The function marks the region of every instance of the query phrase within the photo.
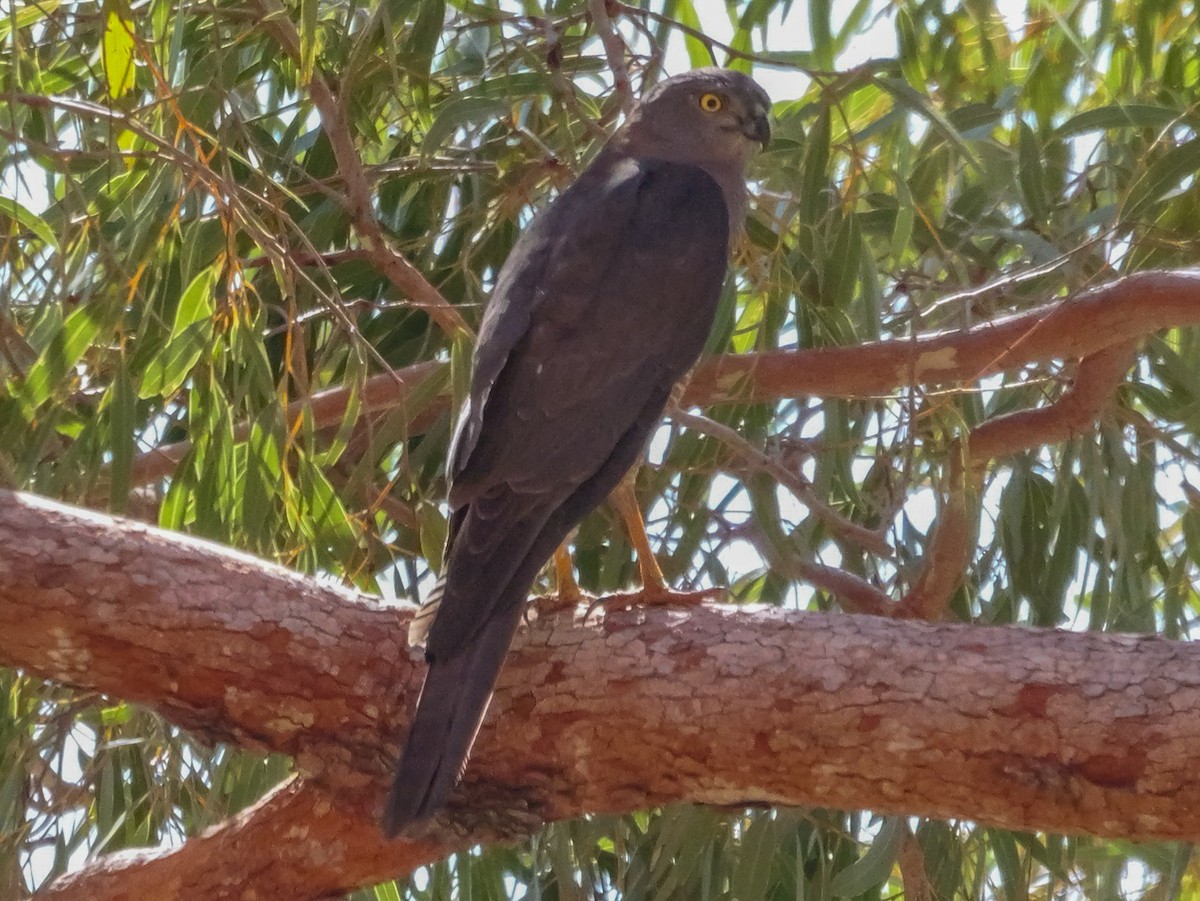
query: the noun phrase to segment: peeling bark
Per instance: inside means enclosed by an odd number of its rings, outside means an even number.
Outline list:
[[[562,614],[521,630],[470,765],[448,811],[421,836],[384,845],[374,826],[407,708],[415,698],[421,665],[403,643],[408,612],[388,608],[217,546],[23,495],[0,494],[0,664],[149,704],[204,737],[294,754],[301,777],[246,813],[176,850],[100,861],[52,888],[49,898],[138,897],[129,885],[154,886],[154,897],[315,898],[398,875],[461,846],[522,837],[544,821],[686,801],[724,805],[789,804],[972,819],[1005,828],[1186,841],[1200,840],[1200,788],[1191,759],[1200,737],[1200,647],[1163,638],[914,622],[727,606],[614,612],[587,620]]]

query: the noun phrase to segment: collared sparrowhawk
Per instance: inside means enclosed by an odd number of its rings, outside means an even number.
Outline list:
[[[479,332],[468,399],[460,415],[447,460],[450,516],[443,574],[427,606],[435,610],[425,644],[428,670],[382,820],[388,836],[442,808],[461,773],[534,580],[555,549],[580,520],[604,500],[638,458],[658,423],[674,385],[694,364],[709,333],[727,270],[730,248],[746,217],[746,163],[769,138],[769,97],[748,75],[709,67],[668,79],[652,87],[586,170],[522,234],[500,272]]]

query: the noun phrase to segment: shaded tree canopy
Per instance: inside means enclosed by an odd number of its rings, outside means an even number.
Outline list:
[[[0,897],[200,897],[700,897],[1178,897],[1193,889],[1196,792],[1187,758],[1200,723],[1189,628],[1198,606],[1197,276],[1199,11],[1185,2],[922,2],[667,4],[434,2],[64,3],[10,3],[0,17],[0,486],[0,785]],[[523,634],[456,805],[426,833],[383,845],[373,822],[420,671],[403,626],[441,567],[445,452],[487,291],[524,223],[589,160],[639,91],[664,75],[713,62],[751,71],[774,96],[775,140],[754,165],[751,208],[706,354],[654,441],[635,486],[667,577],[679,586],[726,588],[729,603],[691,612],[615,611],[535,621]],[[635,582],[636,563],[611,509],[587,518],[572,543],[583,588],[610,595]]]

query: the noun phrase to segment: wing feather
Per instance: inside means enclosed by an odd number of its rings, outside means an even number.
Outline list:
[[[525,326],[520,334],[504,331],[503,364],[496,368],[495,332],[481,332],[479,359],[493,366],[486,392],[477,384],[472,389],[470,444],[458,448],[450,500],[455,508],[501,483],[529,491],[579,483],[597,469],[652,392],[666,382],[673,383],[695,362],[710,328],[727,263],[729,224],[723,194],[713,178],[697,168],[658,161],[627,161],[591,177],[583,176],[553,207],[560,215],[548,218],[556,233],[536,284],[514,276],[500,282],[528,289],[524,296],[498,295],[495,301]]]
[[[470,395],[449,456],[451,523],[445,569],[426,649],[430,667],[384,817],[389,834],[443,805],[469,752],[533,579],[568,531],[605,498],[641,452],[677,379],[695,362],[710,329],[727,263],[730,223],[724,195],[715,180],[698,168],[654,160],[632,160],[606,150],[521,238],[502,271],[481,328]]]

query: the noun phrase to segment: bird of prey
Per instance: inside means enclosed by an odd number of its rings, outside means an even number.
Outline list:
[[[733,240],[745,221],[747,162],[769,140],[769,98],[758,84],[741,72],[708,67],[667,79],[650,89],[591,164],[522,234],[498,276],[475,346],[471,387],[447,457],[450,517],[443,574],[425,609],[436,609],[425,643],[428,671],[381,823],[389,836],[441,809],[460,776],[535,577],[570,531],[609,495],[640,455],[676,383],[694,364],[710,331]]]

